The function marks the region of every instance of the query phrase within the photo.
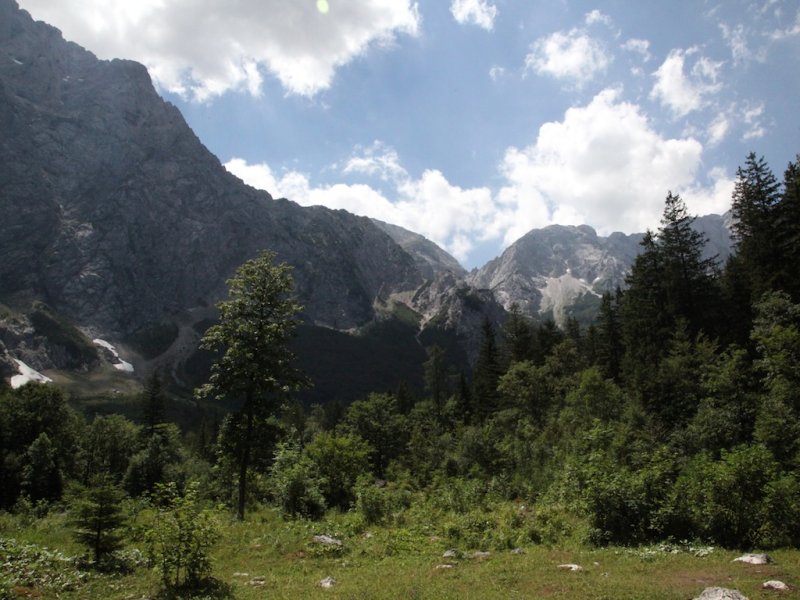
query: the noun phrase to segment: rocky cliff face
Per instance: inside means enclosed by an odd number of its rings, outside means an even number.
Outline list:
[[[100,61],[79,46],[64,41],[57,29],[33,20],[11,0],[0,0],[0,190],[0,288],[6,298],[24,293],[40,298],[79,324],[114,335],[124,335],[197,306],[213,303],[225,293],[225,281],[237,266],[266,247],[276,251],[280,259],[294,265],[297,290],[310,321],[342,328],[357,326],[372,318],[374,298],[381,292],[416,288],[423,279],[411,256],[368,219],[321,208],[306,209],[252,189],[228,173],[197,139],[176,108],[157,96],[144,66],[126,60]]]
[[[459,277],[465,276],[467,272],[454,257],[443,250],[437,245],[424,237],[401,227],[373,219],[374,223],[384,231],[414,259],[417,267],[422,275],[428,280],[434,279],[437,275],[443,272],[450,272]]]

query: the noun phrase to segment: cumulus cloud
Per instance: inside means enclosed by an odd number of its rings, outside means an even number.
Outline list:
[[[341,167],[341,175],[377,177],[392,184],[385,194],[364,183],[313,186],[307,176],[291,171],[277,177],[267,165],[250,165],[237,158],[225,166],[250,184],[307,205],[325,205],[384,220],[423,234],[466,263],[478,242],[501,241],[506,246],[534,228],[555,224],[591,224],[603,235],[613,231],[638,232],[657,227],[668,190],[681,194],[693,213],[723,212],[728,209],[733,181],[722,169],[712,169],[701,183],[703,144],[693,137],[667,138],[655,131],[639,106],[621,100],[619,90],[607,89],[596,95],[587,105],[568,108],[562,120],[542,124],[535,141],[530,146],[508,148],[498,168],[501,184],[494,191],[486,187],[464,188],[454,184],[439,170],[427,169],[418,177],[411,176],[403,167],[394,149],[379,142],[357,150]]]
[[[684,72],[687,58],[697,53],[696,47],[688,50],[673,49],[659,68],[654,74],[656,81],[651,91],[651,98],[656,99],[669,108],[676,117],[682,117],[707,105],[708,97],[718,93],[722,86],[718,80],[720,71],[723,63],[714,61],[702,56],[697,59],[688,73]]]
[[[538,74],[549,75],[559,79],[571,80],[580,87],[592,79],[598,74],[606,71],[611,61],[600,41],[588,35],[584,29],[573,29],[568,32],[556,32],[550,35],[539,39],[532,45],[530,53],[526,56],[525,63],[526,68]]]
[[[267,190],[274,196],[284,196],[305,206],[322,205],[334,209],[344,209],[355,214],[375,218],[398,225],[419,233],[440,245],[461,261],[465,261],[475,244],[495,215],[491,191],[485,187],[465,189],[450,183],[441,171],[431,169],[424,171],[419,178],[411,178],[396,160],[396,151],[378,142],[358,156],[350,157],[342,170],[343,174],[360,174],[392,179],[394,186],[391,199],[365,183],[312,186],[309,176],[296,172],[289,172],[277,178],[267,163],[252,165],[237,157],[224,164],[227,169],[252,186]]]
[[[494,224],[496,235],[502,235],[505,243],[511,243],[530,229],[554,223],[569,224],[589,223],[605,234],[615,230],[634,232],[656,227],[668,189],[683,194],[689,208],[696,211],[692,196],[702,197],[701,208],[704,212],[711,206],[724,211],[730,196],[724,196],[724,178],[720,177],[719,188],[707,189],[694,183],[700,169],[703,146],[694,138],[666,139],[654,130],[639,107],[620,100],[618,90],[605,89],[586,106],[569,108],[562,121],[542,124],[535,143],[525,148],[509,148],[500,167],[507,183],[497,194],[497,201],[502,210]]]
[[[495,19],[498,11],[495,5],[489,3],[485,0],[452,0],[450,10],[455,20],[462,24],[471,23],[489,31],[493,29]]]
[[[144,63],[157,83],[164,88],[201,100],[235,89],[258,95],[264,73],[274,74],[289,93],[311,96],[330,86],[336,69],[364,53],[372,46],[389,44],[400,34],[416,35],[421,27],[417,4],[409,0],[338,0],[325,12],[318,10],[314,1],[248,0],[227,3],[216,0],[79,0],[21,0],[20,4],[37,18],[52,23],[62,29],[66,37],[83,45],[102,58],[130,58]]]

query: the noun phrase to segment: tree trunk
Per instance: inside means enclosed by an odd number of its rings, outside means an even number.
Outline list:
[[[238,505],[237,516],[240,521],[244,520],[247,479],[247,472],[249,467],[254,419],[252,401],[252,393],[248,392],[244,408],[246,420],[245,434],[242,443],[242,451],[240,455],[238,491]]]

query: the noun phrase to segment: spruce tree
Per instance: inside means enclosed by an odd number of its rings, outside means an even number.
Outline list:
[[[482,342],[480,351],[473,375],[473,393],[476,415],[480,421],[484,421],[499,407],[499,394],[497,388],[501,374],[500,359],[497,346],[494,327],[487,316],[482,323]]]

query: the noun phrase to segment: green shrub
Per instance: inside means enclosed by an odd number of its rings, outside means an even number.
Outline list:
[[[194,481],[188,485],[184,494],[180,495],[175,484],[161,485],[157,486],[158,508],[154,519],[145,536],[149,559],[159,573],[165,589],[171,591],[196,589],[206,584],[210,578],[212,565],[209,553],[219,537],[218,527],[212,512],[201,508],[198,499],[198,485]]]
[[[273,497],[275,501],[287,515],[311,518],[320,518],[324,513],[326,508],[325,501],[320,488],[321,484],[320,477],[310,459],[302,453],[298,446],[284,443],[278,445],[269,479]]]

